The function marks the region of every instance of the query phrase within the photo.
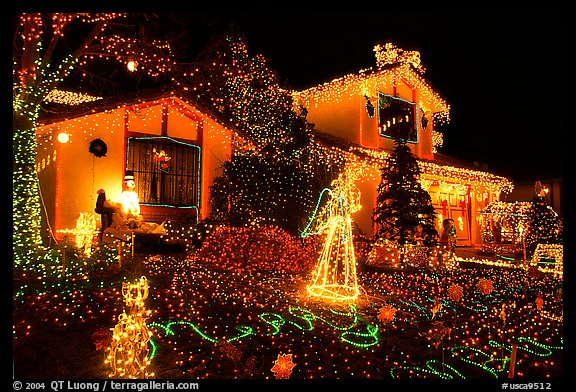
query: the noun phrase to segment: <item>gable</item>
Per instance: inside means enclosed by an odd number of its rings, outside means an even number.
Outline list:
[[[446,101],[435,91],[425,79],[412,69],[409,64],[400,64],[375,71],[371,69],[363,70],[356,74],[350,74],[323,84],[301,91],[292,93],[296,102],[307,108],[314,108],[317,104],[328,103],[334,103],[360,96],[374,97],[380,92],[398,96],[416,103],[424,109],[429,111],[438,119],[448,120],[450,107]]]

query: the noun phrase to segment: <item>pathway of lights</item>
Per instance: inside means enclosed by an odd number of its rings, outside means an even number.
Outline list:
[[[178,260],[168,257],[154,256],[145,261],[153,283],[158,275],[174,276],[168,286],[154,288],[154,312],[149,327],[156,331],[158,348],[165,344],[171,345],[181,359],[176,365],[184,369],[197,369],[195,375],[201,377],[241,377],[242,373],[229,362],[221,360],[219,346],[230,343],[240,350],[257,350],[267,364],[258,371],[259,377],[273,378],[270,371],[278,355],[291,352],[295,366],[291,378],[468,378],[477,376],[485,378],[504,377],[510,366],[510,356],[513,344],[517,344],[516,373],[519,378],[537,370],[539,375],[549,376],[562,345],[562,302],[556,298],[558,281],[547,275],[531,289],[544,293],[543,308],[538,310],[534,301],[522,298],[524,270],[472,269],[428,270],[409,274],[400,270],[388,273],[370,272],[358,273],[358,279],[365,291],[354,306],[330,306],[312,301],[300,291],[306,284],[306,276],[271,272],[233,273],[206,268],[206,264],[198,260]],[[384,306],[393,307],[396,311],[392,321],[385,323],[377,318]],[[463,297],[457,301],[450,298],[449,289],[457,285]],[[450,328],[450,334],[439,339],[435,325]],[[409,345],[399,344],[400,336],[410,341]],[[487,282],[491,284],[491,290],[486,290]]]

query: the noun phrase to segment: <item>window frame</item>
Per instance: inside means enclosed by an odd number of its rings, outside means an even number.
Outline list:
[[[378,94],[377,119],[377,126],[379,135],[386,138],[391,139],[395,139],[395,135],[389,133],[385,133],[382,129],[382,125],[381,110],[380,103],[382,98],[386,97],[390,99],[402,102],[402,103],[410,105],[412,110],[413,122],[411,122],[414,128],[411,132],[415,135],[413,139],[412,138],[402,139],[409,143],[417,144],[419,140],[420,125],[419,114],[419,108],[417,103],[409,101],[405,99],[388,94],[383,93],[379,91]]]
[[[140,206],[163,207],[194,209],[199,210],[201,201],[201,186],[202,182],[201,173],[201,163],[202,151],[201,147],[195,144],[181,141],[168,136],[129,136],[126,138],[125,159],[125,168],[134,172],[138,190],[140,188],[139,181],[139,176],[143,171],[134,168],[134,161],[130,166],[131,150],[132,143],[137,142],[157,144],[161,147],[168,145],[178,147],[182,147],[193,148],[197,150],[195,154],[197,161],[195,164],[196,168],[196,173],[191,174],[181,173],[175,174],[178,176],[186,176],[191,178],[196,189],[196,194],[192,195],[192,204],[179,204],[159,202],[153,202],[149,200],[142,201],[141,196]],[[144,171],[147,173],[153,173],[150,171]],[[170,196],[174,199],[174,194]]]

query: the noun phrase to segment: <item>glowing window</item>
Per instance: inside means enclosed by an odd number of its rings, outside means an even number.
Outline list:
[[[413,103],[400,98],[385,94],[379,92],[378,115],[378,124],[380,135],[386,137],[394,139],[399,138],[415,144],[418,140],[418,118],[417,105]]]

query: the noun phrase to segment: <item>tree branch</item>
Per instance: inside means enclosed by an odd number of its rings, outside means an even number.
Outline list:
[[[62,63],[50,76],[47,83],[42,86],[44,91],[41,95],[41,100],[52,90],[56,87],[59,82],[66,76],[69,66],[79,59],[88,49],[97,37],[104,29],[107,23],[108,22],[102,20],[97,22],[90,32],[76,50],[66,59]]]

